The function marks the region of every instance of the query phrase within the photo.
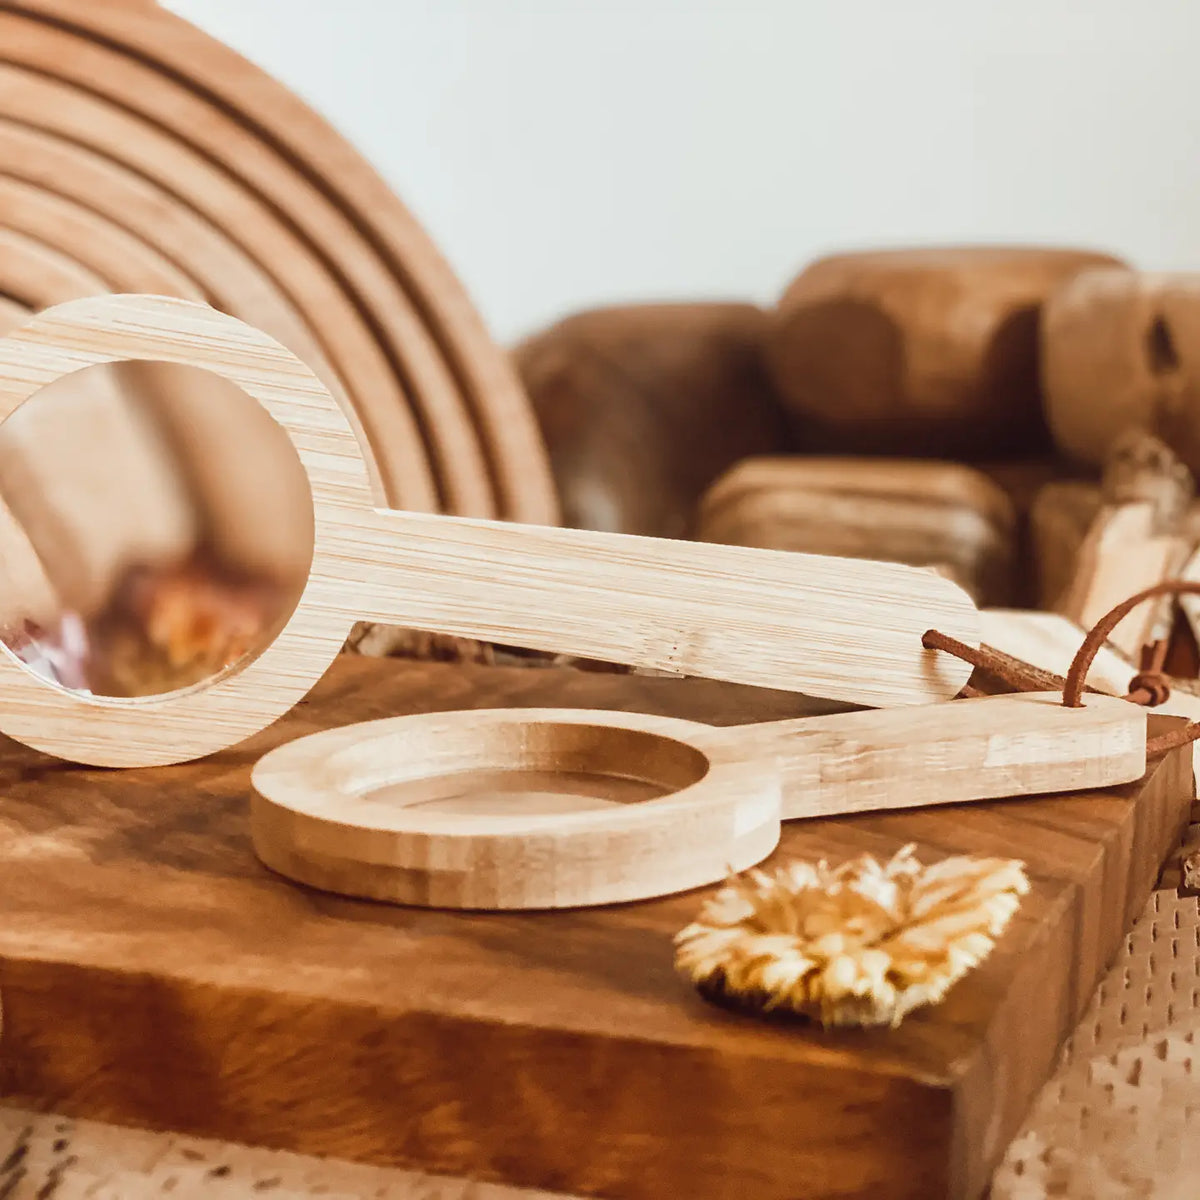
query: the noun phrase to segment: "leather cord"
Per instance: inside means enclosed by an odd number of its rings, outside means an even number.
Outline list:
[[[1200,584],[1183,580],[1168,580],[1141,591],[1118,604],[1100,619],[1087,634],[1063,679],[985,644],[975,648],[936,630],[928,630],[921,639],[924,647],[947,652],[996,677],[1016,691],[1062,690],[1064,707],[1080,707],[1086,686],[1086,676],[1099,650],[1120,621],[1143,602],[1160,596],[1200,595]],[[1154,707],[1166,702],[1170,695],[1170,679],[1163,671],[1167,648],[1166,639],[1156,643],[1149,665],[1133,676],[1124,699],[1143,706]],[[1153,756],[1200,739],[1200,720],[1147,741],[1147,754]]]

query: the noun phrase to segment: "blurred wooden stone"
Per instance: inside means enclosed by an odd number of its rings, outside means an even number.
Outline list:
[[[1192,470],[1200,469],[1200,274],[1152,274],[1109,268],[1085,271],[1059,288],[1047,301],[1042,331],[1043,373],[1047,420],[1061,451],[1090,464],[1103,463],[1117,437],[1131,429],[1145,430],[1164,440]]]
[[[979,472],[957,464],[897,460],[793,457],[747,459],[714,483],[702,502],[696,533],[702,540],[775,549],[895,561],[936,569],[960,583],[981,604],[1007,603],[1014,574],[1014,513],[1006,494]]]
[[[1039,582],[1039,606],[1058,610],[1075,574],[1078,556],[1092,527],[1105,511],[1129,504],[1149,504],[1148,529],[1156,533],[1171,532],[1190,545],[1200,541],[1200,508],[1195,501],[1195,485],[1191,473],[1163,441],[1135,429],[1116,439],[1106,459],[1101,480],[1064,479],[1049,482],[1040,489],[1031,510],[1032,544]]]
[[[24,530],[5,503],[0,498],[0,580],[4,581],[0,593],[0,639],[7,639],[20,632],[28,622],[47,627],[56,619],[62,608],[61,599],[46,574],[40,558]]]
[[[518,369],[532,399],[547,442],[568,526],[674,537],[684,536],[691,524],[695,505],[705,488],[720,472],[743,457],[789,449],[791,442],[786,416],[774,395],[760,360],[766,315],[750,305],[713,303],[648,305],[597,310],[574,315],[524,342],[515,352]]]
[[[0,431],[0,495],[24,530],[66,608],[90,616],[104,605],[118,576],[132,563],[172,561],[190,554],[201,536],[199,515],[162,434],[145,410],[126,394],[110,368],[96,368],[54,381],[9,417]]]
[[[1080,548],[1103,505],[1100,484],[1083,480],[1060,480],[1045,484],[1038,493],[1030,511],[1030,537],[1033,563],[1037,581],[1036,603],[1039,608],[1053,610],[1071,585]]]
[[[1055,286],[1084,268],[1118,261],[1106,255],[1077,250],[995,246],[893,250],[829,256],[812,264],[791,284],[778,304],[767,343],[767,361],[780,393],[798,415],[817,424],[831,448],[847,452],[989,457],[1036,452],[1050,443],[1041,411],[1038,371],[1038,323],[1041,304]]]
[[[1163,442],[1146,433],[1128,430],[1111,445],[1099,488],[1056,486],[1052,492],[1044,492],[1039,513],[1043,561],[1054,576],[1068,562],[1070,568],[1049,582],[1066,579],[1062,591],[1051,600],[1050,607],[1087,629],[1127,596],[1176,575],[1191,555],[1196,539],[1191,512],[1196,489],[1190,472]],[[1139,606],[1118,625],[1109,639],[1134,660],[1144,646],[1171,637],[1175,601],[1164,597]],[[1084,530],[1076,546],[1070,544],[1080,529]],[[1090,506],[1091,517],[1083,523]]]

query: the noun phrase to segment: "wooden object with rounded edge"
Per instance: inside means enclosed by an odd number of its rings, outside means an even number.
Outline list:
[[[788,450],[791,441],[787,418],[762,365],[762,342],[768,314],[753,305],[732,303],[636,304],[577,313],[532,336],[514,350],[514,360],[540,422],[554,469],[567,525],[675,538],[687,535],[693,528],[696,505],[705,489],[722,471],[744,457]]]
[[[88,615],[101,605],[115,579],[134,560],[186,556],[196,545],[198,529],[192,494],[178,476],[159,429],[111,370],[103,370],[51,383],[34,405],[14,417],[0,436],[0,498],[21,532],[10,534],[10,556],[21,562],[27,544],[39,563],[5,577],[4,620],[56,617],[64,607]],[[40,250],[41,243],[7,241],[8,249],[27,248],[31,273],[21,290],[43,289],[31,297],[38,306],[108,289],[85,268],[71,272],[63,261]],[[0,315],[0,335],[5,335],[30,317],[27,307],[9,301]],[[18,270],[15,256],[3,252],[8,231],[0,227],[0,269]],[[42,571],[47,572],[54,594],[54,607],[50,606]]]
[[[944,706],[861,712],[720,729],[651,716],[570,710],[494,710],[395,718],[315,734],[275,750],[255,766],[251,824],[256,852],[266,865],[298,881],[341,894],[437,907],[492,909],[575,907],[648,898],[711,883],[760,862],[776,845],[779,820],[1110,786],[1140,778],[1146,767],[1146,710],[1112,697],[1089,696],[1083,709],[1067,709],[1057,694],[965,699]]]
[[[90,6],[81,13],[67,0],[22,0],[22,9],[65,20],[124,48],[129,55],[161,64],[163,74],[185,79],[201,94],[218,96],[220,105],[241,114],[245,124],[260,127],[285,158],[303,167],[303,173],[336,200],[368,244],[381,256],[405,288],[437,338],[474,411],[492,462],[502,513],[516,520],[548,520],[557,509],[544,448],[534,418],[506,354],[493,342],[450,267],[379,175],[323,120],[294,95],[225,46],[172,14],[159,11],[151,21],[143,13],[101,12]],[[385,306],[375,311],[381,321],[394,319]]]
[[[7,116],[0,116],[0,173],[101,212],[114,223],[156,249],[199,285],[210,303],[270,333],[315,368],[334,392],[341,386],[310,326],[277,287],[272,278],[219,228],[157,186],[152,180],[97,151]],[[12,107],[13,88],[0,86],[4,112]],[[50,98],[56,103],[55,123],[62,122],[61,88]],[[39,83],[53,92],[53,82],[42,79]],[[125,113],[126,121],[137,123]]]
[[[834,447],[847,452],[990,457],[1034,452],[1050,443],[1041,410],[1038,370],[1039,307],[1054,286],[1085,268],[1117,263],[1111,256],[1079,250],[1011,246],[919,247],[833,255],[810,264],[780,298],[766,350],[775,383],[797,414],[815,424]]]
[[[128,290],[136,280],[141,291],[205,301],[204,291],[171,261],[106,218],[89,209],[40,188],[0,174],[0,221],[6,227],[54,248],[106,281],[109,290]]]
[[[1061,451],[1093,466],[1105,464],[1117,439],[1133,430],[1142,430],[1161,438],[1194,471],[1200,469],[1200,405],[1196,399],[1200,386],[1200,273],[1147,273],[1111,268],[1085,271],[1056,290],[1046,303],[1041,338],[1047,421]]]
[[[525,520],[554,520],[556,509],[546,458],[533,417],[503,353],[490,340],[448,268],[389,190],[334,132],[288,92],[233,53],[170,13],[95,12],[73,5],[21,4],[0,15],[0,41],[9,59],[70,80],[150,118],[248,182],[299,227],[312,230],[315,246],[332,260],[389,347],[397,370],[448,378],[426,343],[431,335],[457,387],[467,397],[501,501],[502,515]],[[428,396],[431,413],[444,401],[447,414],[455,401],[444,391]]]
[[[1008,496],[983,474],[958,464],[886,459],[793,457],[745,459],[716,481],[703,498],[697,522],[697,538],[710,542],[889,560],[942,570],[983,605],[1009,600],[1015,555],[1016,516]]]
[[[33,311],[69,300],[105,292],[109,290],[101,278],[60,251],[25,235],[6,228],[0,222],[0,291],[25,307]]]
[[[1055,609],[1087,630],[1125,597],[1174,576],[1187,561],[1192,543],[1178,532],[1161,530],[1153,503],[1146,501],[1101,507],[1080,545],[1070,583],[1055,603]],[[1108,639],[1130,657],[1136,658],[1144,646],[1158,640],[1158,632],[1167,614],[1173,611],[1173,602],[1169,597],[1147,601],[1122,619]]]
[[[198,515],[205,517],[222,561],[287,582],[306,573],[312,535],[303,510],[308,498],[302,476],[299,488],[269,457],[277,450],[276,428],[249,415],[236,439],[229,436],[230,420],[236,422],[246,398],[213,375],[197,377],[147,364],[126,364],[56,384],[57,401],[22,415],[20,439],[15,426],[7,432],[0,448],[0,487],[36,545],[64,601],[81,612],[91,612],[118,573],[143,554],[188,553],[196,541]],[[20,323],[17,314],[90,294],[136,289],[140,282],[192,296],[204,294],[148,251],[149,259],[130,254],[129,235],[105,219],[57,195],[39,196],[37,188],[0,176],[0,198],[19,200],[0,214],[0,286],[24,295],[3,332]],[[98,500],[85,494],[102,477],[119,484]],[[46,245],[40,236],[70,244],[78,259]],[[2,225],[7,217],[28,231],[16,233]],[[186,487],[177,476],[180,464],[186,469]],[[107,446],[103,457],[92,454],[98,444]],[[4,127],[0,122],[0,159],[3,155]]]
[[[980,614],[982,639],[986,644],[1060,676],[1065,676],[1085,636],[1085,631],[1072,621],[1053,613],[1018,610],[983,610]],[[1137,671],[1134,660],[1124,656],[1115,646],[1108,644],[1101,647],[1088,673],[1087,685],[1114,695],[1125,695]],[[1154,715],[1183,717],[1191,721],[1200,720],[1200,696],[1173,686],[1167,700],[1149,711]],[[1193,766],[1200,779],[1200,741],[1191,745]],[[1186,570],[1180,577],[1188,578]]]
[[[396,506],[423,511],[437,510],[439,499],[422,436],[398,381],[359,310],[315,249],[306,244],[263,200],[167,132],[91,94],[60,81],[0,62],[0,111],[38,131],[44,129],[118,161],[163,188],[157,242],[192,210],[255,259],[316,333],[340,385],[352,400],[353,420],[363,428],[371,454],[368,460],[383,497]],[[223,270],[220,288],[208,282],[209,298],[233,315],[250,320],[301,354],[306,346],[289,326],[282,327],[260,308],[261,289],[254,287],[248,296],[236,289],[239,273]],[[473,502],[458,493],[451,478],[446,499],[459,511],[474,515]],[[110,218],[117,222],[134,223],[140,208],[124,202]],[[55,186],[66,191],[73,173],[55,162]],[[205,259],[214,270],[225,260],[210,254]],[[180,241],[171,238],[171,253],[184,254]],[[319,371],[322,357],[306,358]],[[493,515],[490,503],[477,515]],[[0,10],[0,29],[8,16]],[[17,161],[30,161],[24,152]]]
[[[0,578],[4,581],[0,599],[0,637],[6,637],[20,628],[24,621],[29,620],[48,626],[58,617],[62,609],[62,600],[55,586],[48,578],[43,564],[25,529],[0,496]],[[0,293],[0,338],[30,318],[29,308]]]
[[[50,691],[35,684],[16,664],[0,658],[0,729],[59,756],[106,765],[150,765],[204,755],[254,733],[297,701],[325,670],[355,621],[363,619],[512,645],[801,691],[854,703],[912,704],[954,696],[969,673],[965,664],[921,648],[920,637],[931,625],[968,642],[976,641],[976,610],[962,590],[930,573],[895,565],[375,509],[362,452],[343,411],[311,370],[268,335],[207,307],[161,297],[100,295],[44,312],[0,343],[0,416],[6,416],[41,387],[87,365],[145,359],[208,368],[261,402],[289,436],[309,479],[316,519],[311,573],[298,606],[275,642],[256,660],[200,688],[127,705]]]
[[[216,126],[206,148],[222,162],[228,157],[253,163],[253,170],[276,180],[274,192],[303,209],[308,199],[311,212],[326,221],[318,226],[319,246],[328,253],[341,254],[376,284],[370,302],[388,316],[374,322],[388,338],[394,326],[400,329],[396,344],[390,347],[391,365],[383,364],[375,340],[377,331],[371,331],[370,357],[379,361],[379,385],[390,391],[400,381],[400,393],[393,406],[381,409],[378,399],[363,400],[364,416],[379,436],[395,442],[397,418],[409,416],[409,405],[424,427],[430,449],[452,489],[459,479],[486,482],[486,474],[475,433],[462,407],[462,400],[430,340],[429,333],[412,312],[410,302],[328,201],[285,162],[281,162],[238,119],[193,99],[191,120],[183,114],[171,132],[181,140]],[[42,29],[16,55],[18,61],[31,61],[45,68],[56,47]],[[71,38],[71,68],[86,66],[103,49]],[[138,71],[159,87],[171,85],[145,64],[117,67],[120,78]],[[172,110],[170,106],[156,112],[153,107],[154,86],[141,90],[140,110],[160,121]],[[18,38],[28,24],[18,24],[14,14],[0,14],[0,40],[15,23]],[[259,227],[252,225],[245,233],[255,237]],[[420,444],[407,428],[409,444]],[[280,224],[279,216],[271,214],[269,223]],[[313,296],[314,316],[318,318],[317,297]],[[106,81],[117,90],[118,78]],[[119,141],[113,151],[122,153]]]

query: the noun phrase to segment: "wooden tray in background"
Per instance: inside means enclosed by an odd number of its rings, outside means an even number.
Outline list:
[[[782,855],[888,854],[911,840],[925,857],[970,850],[1025,858],[1035,886],[993,957],[935,1009],[915,1014],[897,1031],[823,1033],[802,1024],[763,1022],[708,1007],[673,973],[671,936],[696,913],[698,893],[602,910],[523,914],[451,914],[353,902],[296,887],[270,875],[252,856],[247,831],[248,769],[269,746],[325,726],[397,713],[478,706],[562,704],[637,709],[724,723],[796,715],[812,704],[799,697],[709,682],[540,670],[403,663],[343,657],[306,703],[251,743],[197,764],[132,772],[95,770],[58,763],[11,743],[0,743],[0,985],[6,1094],[74,1115],[585,1194],[656,1200],[978,1196],[1183,828],[1193,788],[1188,751],[1157,761],[1143,783],[1097,793],[788,825]]]

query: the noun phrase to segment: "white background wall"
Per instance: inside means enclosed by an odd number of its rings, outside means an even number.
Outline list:
[[[874,244],[968,240],[1059,242],[1117,250],[1143,266],[1200,268],[1200,0],[168,0],[171,6],[257,61],[318,107],[374,161],[449,256],[499,337],[510,340],[574,308],[628,299],[733,296],[770,301],[804,261],[828,249]]]

